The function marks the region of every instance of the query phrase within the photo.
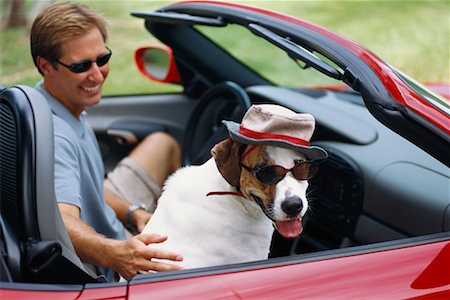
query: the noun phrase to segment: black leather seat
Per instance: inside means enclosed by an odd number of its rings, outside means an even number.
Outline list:
[[[51,112],[47,103],[43,96],[34,89],[26,86],[15,86],[1,90],[0,95],[0,120],[1,124],[0,137],[0,188],[1,192],[0,229],[2,260],[8,269],[1,272],[2,281],[9,280],[17,282],[66,283],[79,283],[100,282],[105,281],[97,277],[92,267],[82,263],[76,253],[63,223],[54,194],[54,171],[53,124]]]

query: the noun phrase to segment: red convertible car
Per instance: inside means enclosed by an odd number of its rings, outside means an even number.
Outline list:
[[[285,14],[231,2],[189,1],[170,5],[155,11],[132,11],[131,16],[141,18],[147,32],[160,40],[163,46],[139,48],[135,54],[137,68],[150,79],[182,86],[183,92],[151,95],[105,97],[99,105],[89,108],[90,121],[98,137],[107,170],[131,150],[135,142],[155,130],[165,130],[178,139],[183,148],[184,165],[203,163],[209,156],[209,148],[227,135],[221,120],[239,120],[250,104],[273,103],[314,115],[318,123],[312,142],[327,150],[329,156],[310,185],[311,209],[299,239],[286,239],[274,233],[269,258],[261,261],[168,272],[138,275],[129,282],[104,282],[86,268],[77,256],[63,225],[54,198],[52,127],[51,116],[45,101],[34,89],[25,86],[3,87],[1,93],[1,137],[0,299],[326,299],[450,299],[450,104],[448,98],[449,85],[432,86],[439,95],[391,66],[360,45],[328,30]],[[237,51],[236,45],[251,40],[258,46],[250,53]],[[283,72],[275,74],[263,68],[268,62],[282,66]]]

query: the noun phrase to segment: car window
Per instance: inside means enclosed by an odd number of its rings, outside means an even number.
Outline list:
[[[311,68],[304,68],[301,62],[295,61],[291,58],[282,50],[262,38],[255,35],[246,28],[239,25],[230,24],[225,27],[220,28],[203,26],[196,26],[196,29],[223,48],[239,61],[253,70],[262,77],[276,85],[282,86],[299,87],[308,87],[322,85],[333,85],[341,82],[331,78]],[[317,53],[313,53],[317,56],[329,63],[331,62]],[[334,63],[330,63],[335,67]]]

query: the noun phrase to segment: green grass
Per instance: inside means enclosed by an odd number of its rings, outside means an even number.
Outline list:
[[[332,30],[360,43],[394,66],[420,81],[431,82],[449,82],[450,40],[450,1],[240,1],[246,3],[280,11],[301,18]],[[136,47],[159,43],[145,31],[142,19],[131,17],[128,13],[133,10],[154,10],[173,1],[104,1],[78,1],[85,3],[95,10],[101,12],[109,21],[109,39],[108,44],[114,53],[111,63],[111,72],[104,89],[105,94],[141,93],[174,90],[174,86],[154,83],[142,77],[136,70],[133,60],[133,54]],[[6,85],[21,84],[34,85],[40,78],[30,58],[28,28],[9,30],[2,28],[0,40],[1,44],[0,61],[0,83]],[[242,42],[243,51],[253,45]]]

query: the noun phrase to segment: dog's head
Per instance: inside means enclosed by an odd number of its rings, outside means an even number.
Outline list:
[[[302,219],[308,208],[306,193],[308,186],[307,180],[309,168],[308,163],[304,163],[307,159],[302,153],[289,149],[273,146],[261,145],[255,146],[242,144],[229,138],[217,144],[211,151],[220,172],[227,182],[240,190],[244,197],[258,203],[268,218],[272,220],[279,233],[285,237],[294,238],[302,232]]]

